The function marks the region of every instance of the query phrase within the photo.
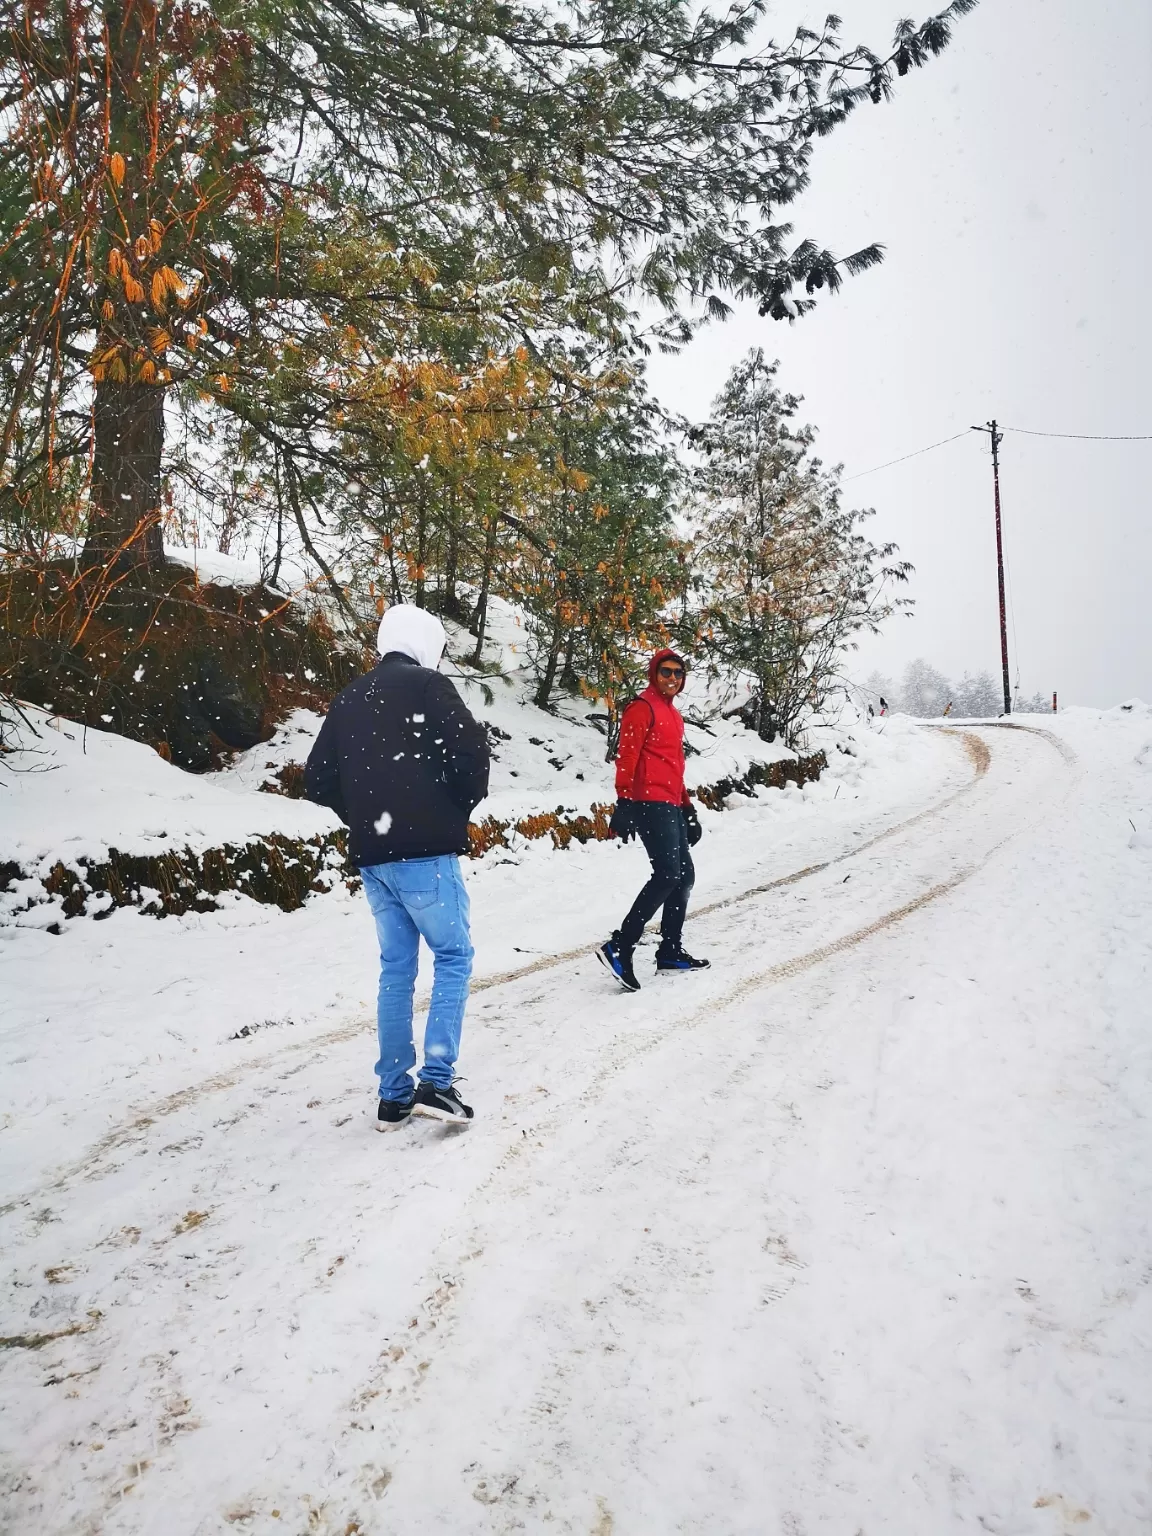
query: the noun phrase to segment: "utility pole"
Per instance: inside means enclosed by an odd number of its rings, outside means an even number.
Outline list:
[[[988,425],[972,429],[990,433],[994,476],[994,495],[999,607],[1004,709],[1006,715],[1011,713],[1011,691],[1007,636],[1005,588],[999,479],[998,448],[1004,436],[993,419]]]

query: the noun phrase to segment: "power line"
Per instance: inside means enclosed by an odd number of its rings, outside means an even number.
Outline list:
[[[999,483],[998,447],[1006,432],[1052,439],[1113,442],[1152,441],[1152,434],[1090,434],[1046,432],[1023,428],[999,427],[995,420],[984,427],[972,427],[895,459],[845,478],[844,483],[893,467],[965,437],[971,431],[990,433],[994,478],[994,493],[1002,673],[1005,714],[1011,713],[1012,705],[1007,634],[1007,620],[1010,613],[1013,641],[1017,656],[1017,672],[1016,691],[1019,695],[1019,654],[1010,566],[1003,551]],[[1007,565],[1008,602],[1005,593],[1005,569]]]
[[[1152,434],[1136,435],[1109,435],[1047,432],[1004,426],[1000,431],[1047,438],[1070,440],[1101,441],[1152,441]],[[944,439],[890,461],[843,478],[844,484],[902,463],[955,441],[967,435],[967,429]]]
[[[1063,433],[1043,432],[1027,429],[1007,427],[1001,430],[1027,435],[1052,438],[1099,441],[1152,441],[1152,434],[1142,435],[1106,435]]]
[[[951,437],[932,444],[901,457],[874,467],[868,470],[846,477],[843,483],[872,474],[886,468],[899,464],[957,440],[961,437],[966,436],[971,429],[966,429]]]

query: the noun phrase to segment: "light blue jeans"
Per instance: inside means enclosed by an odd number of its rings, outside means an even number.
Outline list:
[[[376,1065],[381,1099],[407,1102],[415,1091],[410,1073],[416,1061],[413,1033],[413,1001],[420,937],[424,938],[434,956],[434,980],[424,1039],[424,1062],[417,1076],[439,1087],[450,1087],[458,1054],[473,954],[469,928],[469,901],[455,854],[363,866],[359,872],[376,922],[381,963],[378,1003],[379,1060]]]

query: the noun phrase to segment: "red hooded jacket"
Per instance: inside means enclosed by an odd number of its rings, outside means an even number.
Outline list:
[[[622,716],[619,747],[616,762],[616,791],[618,799],[661,802],[676,805],[690,805],[684,781],[683,718],[671,699],[665,698],[656,687],[656,671],[661,662],[673,660],[684,664],[682,658],[672,650],[664,649],[654,654],[649,663],[649,687],[627,706]]]

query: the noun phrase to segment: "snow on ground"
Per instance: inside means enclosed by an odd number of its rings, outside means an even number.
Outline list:
[[[122,908],[100,922],[74,918],[53,936],[37,910],[0,929],[0,962],[7,978],[0,1030],[21,1042],[5,1069],[0,1126],[5,1166],[13,1173],[27,1154],[28,1177],[86,1146],[120,1117],[122,1101],[178,1091],[194,1067],[199,1076],[283,1037],[307,1042],[346,1018],[358,1033],[374,1004],[377,969],[370,916],[363,898],[340,886],[290,915],[239,895],[222,911],[159,919]],[[244,755],[251,765],[223,774],[191,776],[123,738],[89,731],[84,755],[81,731],[65,722],[69,737],[44,729],[36,747],[52,757],[12,754],[0,799],[0,858],[47,866],[73,851],[101,857],[109,844],[128,852],[220,844],[272,829],[309,835],[339,824],[329,811],[250,788],[263,747]],[[733,810],[699,813],[710,834],[708,857],[700,861],[698,901],[718,900],[823,857],[843,837],[868,836],[967,780],[970,770],[963,752],[901,719],[843,736],[828,773],[815,783],[732,798]],[[464,865],[472,896],[477,976],[493,977],[600,939],[618,922],[648,868],[639,844],[575,844],[558,854],[549,838],[515,843]],[[306,754],[314,717],[308,717],[303,755],[295,745],[293,720],[278,735],[286,762]],[[68,1019],[69,1049],[64,1063],[51,1024]],[[602,737],[581,729],[598,768]],[[70,1105],[66,1125],[56,1125],[64,1103]],[[526,756],[520,737],[507,746]],[[147,1019],[144,1050],[137,1025]]]
[[[309,803],[256,793],[238,793],[218,775],[192,775],[168,763],[151,748],[108,731],[92,729],[24,705],[25,720],[13,733],[21,748],[0,758],[0,861],[13,861],[28,869],[43,863],[103,860],[111,847],[125,854],[154,855],[186,847],[196,851],[229,843],[236,844],[273,832],[310,838],[341,826],[334,813]]]
[[[560,809],[572,813],[614,801],[614,766],[605,760],[606,738],[592,721],[603,716],[604,705],[557,691],[550,711],[531,704],[533,686],[524,629],[514,608],[495,597],[491,602],[485,657],[488,672],[478,672],[465,661],[475,645],[472,635],[449,623],[449,651],[441,669],[453,680],[471,711],[488,725],[493,755],[489,795],[473,812],[477,822],[491,815],[502,821]],[[744,775],[753,762],[770,762],[796,756],[783,743],[763,743],[737,720],[709,719],[718,705],[703,677],[691,673],[680,703],[690,722],[685,726],[688,749],[687,777],[690,788]],[[216,779],[232,786],[254,789],[269,781],[287,764],[304,762],[322,718],[309,710],[296,710],[267,743],[239,755]],[[842,726],[812,730],[808,750],[831,749],[845,738]]]
[[[1134,705],[941,732],[895,718],[858,730],[818,785],[763,793],[705,821],[690,947],[715,963],[696,977],[650,978],[635,998],[616,993],[586,950],[619,916],[645,871],[636,847],[502,849],[469,867],[479,964],[461,1063],[479,1119],[466,1134],[419,1123],[384,1138],[370,1130],[374,962],[364,900],[337,891],[290,915],[254,906],[161,922],[127,911],[50,934],[9,928],[2,933],[5,1316],[0,1412],[7,1530],[47,1532],[580,1532],[910,1536],[980,1530],[1015,1536],[1091,1530],[1121,1536],[1152,1526],[1152,1147],[1148,1137],[1152,711]]]
[[[167,561],[190,568],[199,582],[253,588],[265,580],[265,568],[260,558],[254,555],[239,557],[213,550],[175,545],[165,542],[164,551]],[[314,572],[288,553],[283,559],[275,590],[287,594],[310,594],[318,590]]]

